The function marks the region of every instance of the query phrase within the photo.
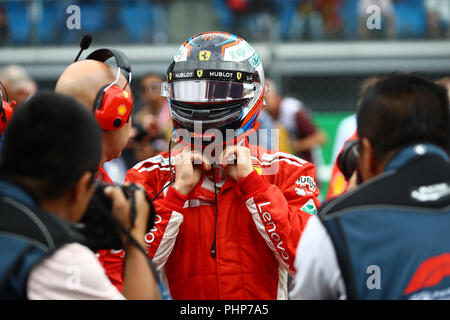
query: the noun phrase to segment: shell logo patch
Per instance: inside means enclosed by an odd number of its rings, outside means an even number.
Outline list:
[[[120,116],[122,116],[126,114],[127,112],[127,107],[125,105],[121,104],[120,106],[119,104],[117,111]]]

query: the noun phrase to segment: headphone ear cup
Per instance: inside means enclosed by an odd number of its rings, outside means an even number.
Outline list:
[[[121,128],[128,120],[131,114],[133,103],[132,96],[127,91],[120,87],[114,85],[105,90],[106,86],[100,89],[99,93],[98,93],[94,103],[94,114],[100,126],[103,130],[112,130]]]
[[[337,161],[338,166],[345,178],[348,180],[351,176],[356,168],[357,164],[357,155],[358,153],[357,148],[358,144],[358,140],[349,140],[344,143],[343,148],[341,152],[338,156]]]
[[[104,86],[98,91],[94,101],[93,108],[93,112],[94,116],[102,129],[105,127],[103,112],[102,110],[104,109],[103,102],[105,94],[105,89],[110,85],[108,84]]]

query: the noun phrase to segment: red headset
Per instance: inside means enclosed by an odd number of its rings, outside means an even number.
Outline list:
[[[128,122],[130,118],[133,106],[133,96],[124,89],[131,83],[132,74],[129,61],[126,55],[121,51],[114,49],[100,49],[93,52],[85,58],[104,62],[113,57],[115,60],[117,68],[117,77],[113,82],[102,87],[98,92],[94,101],[93,110],[94,115],[102,129],[106,131],[118,129]],[[122,88],[117,85],[120,75],[123,72],[127,80],[127,84]]]
[[[6,102],[8,101],[3,100],[2,90],[0,87],[0,135],[2,135],[6,129],[7,125],[11,119],[14,111],[14,106],[16,105],[16,101],[11,101],[11,103]],[[7,95],[7,93],[6,89],[2,83],[0,82],[1,87],[5,90],[5,94]]]

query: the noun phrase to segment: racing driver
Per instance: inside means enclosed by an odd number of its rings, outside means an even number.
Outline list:
[[[264,299],[287,299],[288,274],[293,275],[296,246],[309,217],[317,211],[319,191],[315,182],[315,168],[313,164],[287,153],[266,150],[250,143],[249,137],[258,127],[257,117],[264,104],[264,72],[260,58],[251,46],[240,37],[224,32],[207,32],[193,36],[182,44],[167,70],[167,81],[161,90],[169,102],[176,145],[172,150],[140,162],[127,172],[126,180],[141,183],[149,196],[153,199],[157,214],[154,228],[148,232],[145,239],[149,254],[167,284],[174,299],[225,299],[229,300]],[[118,271],[117,265],[106,269]]]

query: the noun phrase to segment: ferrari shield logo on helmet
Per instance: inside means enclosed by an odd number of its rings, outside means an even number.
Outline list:
[[[205,61],[209,60],[211,55],[211,51],[207,50],[201,50],[199,53],[199,60]]]
[[[242,76],[242,73],[241,72],[237,72],[236,76],[238,81],[239,80],[240,80]]]
[[[201,78],[203,74],[203,70],[197,70],[197,74],[196,72],[198,78]]]

